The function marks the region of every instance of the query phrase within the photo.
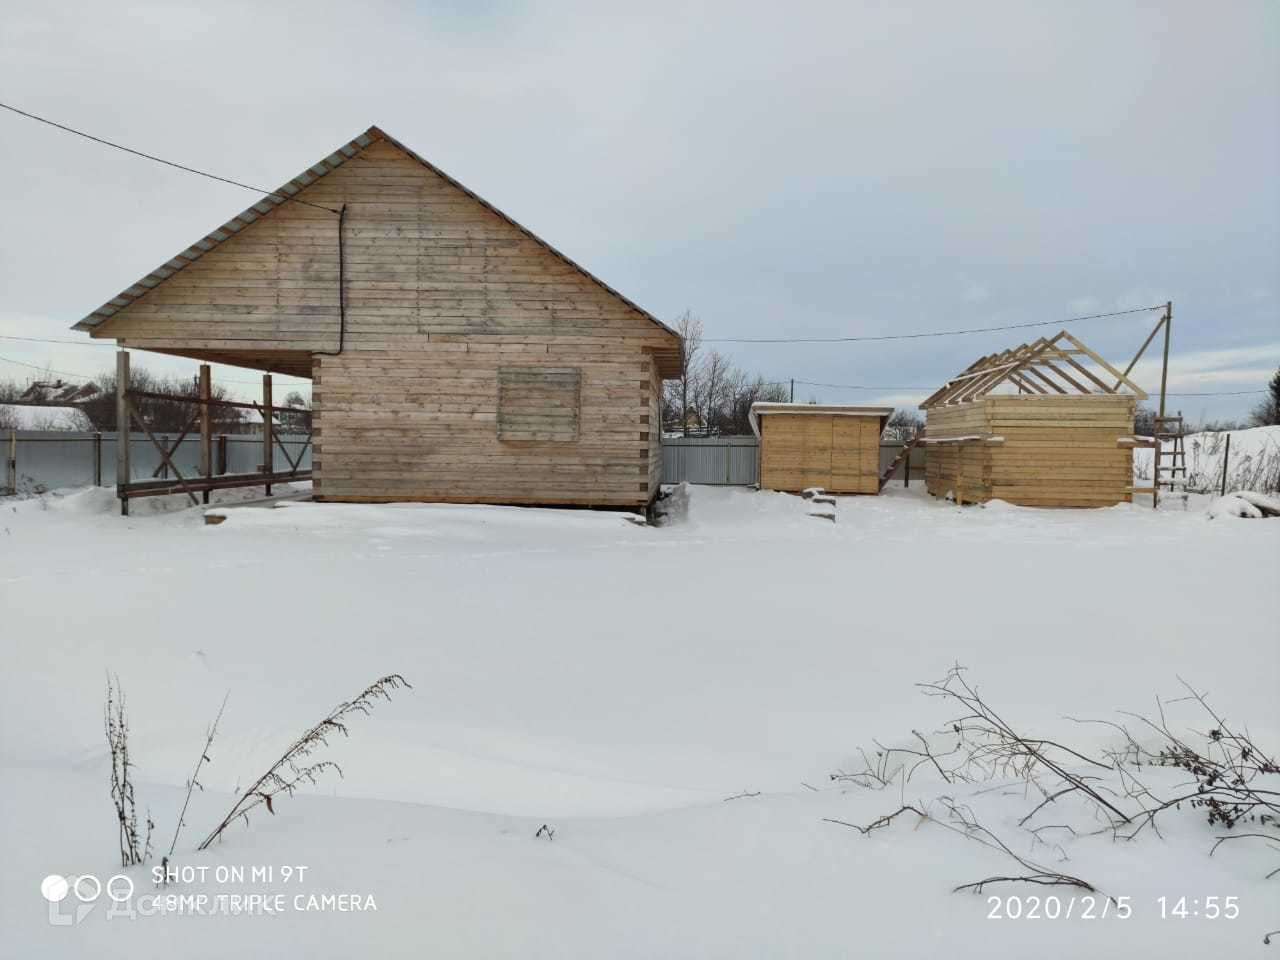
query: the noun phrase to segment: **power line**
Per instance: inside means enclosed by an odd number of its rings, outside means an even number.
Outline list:
[[[1246,395],[1268,393],[1268,390],[1263,389],[1261,390],[1229,391],[1225,392],[1190,392],[1184,393],[1168,392],[1165,396],[1176,397],[1217,396],[1227,396]]]
[[[72,378],[83,381],[92,381],[95,375],[78,373],[55,369],[44,365],[25,362],[6,357],[0,356],[0,362],[13,364],[44,372]],[[230,383],[257,386],[261,384],[260,380],[251,381],[219,378],[218,383]],[[288,374],[273,374],[273,376],[285,376],[303,380],[307,379]],[[301,384],[289,384],[289,386],[311,386],[310,382]]]
[[[881,391],[909,391],[913,390],[920,391],[931,391],[936,388],[915,386],[877,386],[825,383],[796,379],[794,383],[811,386],[838,389]]]
[[[19,115],[106,146],[183,171],[268,196],[309,206],[335,214],[340,212],[325,206],[272,190],[260,188],[149,154],[93,135],[28,112],[0,101],[0,107]]]
[[[0,339],[8,340],[66,345],[79,346],[106,347],[114,347],[116,344],[92,340],[72,340],[40,338],[14,335],[0,334]]]
[[[965,335],[1049,326],[1163,310],[1166,304],[1075,317],[1058,320],[1029,322],[1009,325],[942,331],[923,332],[903,334],[837,337],[793,338],[704,338],[703,343],[766,343],[771,344],[794,343],[841,343],[902,340]]]

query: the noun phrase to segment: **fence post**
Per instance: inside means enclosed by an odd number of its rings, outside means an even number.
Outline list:
[[[212,476],[212,440],[209,401],[211,397],[211,385],[210,366],[202,363],[199,368],[200,428],[200,472],[207,481]],[[209,491],[206,487],[202,492],[203,504],[209,504]]]
[[[1220,495],[1225,496],[1227,481],[1228,466],[1230,450],[1231,436],[1229,431],[1226,436],[1226,442],[1223,459]]]
[[[95,432],[94,437],[94,486],[102,486],[102,436],[101,432]]]
[[[272,378],[270,374],[263,374],[263,472],[269,475],[273,472],[272,466],[273,462],[272,399]],[[267,496],[271,496],[271,485],[268,481],[265,485],[265,492]]]
[[[218,436],[217,455],[217,462],[216,471],[219,476],[227,474],[227,434],[222,434]]]
[[[9,442],[9,450],[7,460],[7,468],[8,490],[10,493],[16,495],[17,491],[16,440],[16,430],[11,428]]]
[[[911,470],[911,455],[913,451],[908,450],[904,459],[904,488],[909,487]]]
[[[726,443],[724,448],[725,450],[725,485],[731,485],[731,463],[732,445],[727,443]]]
[[[130,381],[129,358],[127,351],[122,350],[117,352],[117,475],[116,479],[117,495],[120,499],[122,516],[129,516],[128,487],[130,480],[130,419],[128,393]]]

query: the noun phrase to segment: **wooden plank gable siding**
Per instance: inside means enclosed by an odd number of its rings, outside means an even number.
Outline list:
[[[307,201],[336,209],[345,204],[346,347],[340,356],[318,355],[337,349],[339,329],[337,217],[309,206],[287,202],[95,327],[94,336],[117,338],[124,346],[266,366],[313,376],[317,448],[316,495],[325,500],[443,500],[475,502],[642,505],[655,495],[662,468],[658,416],[661,379],[655,353],[667,358],[679,340],[513,224],[392,144],[378,141],[302,192]],[[524,439],[500,436],[501,371],[518,369],[554,377],[578,371],[576,435],[568,439],[563,421],[546,431],[524,429]],[[540,414],[527,404],[524,427]]]
[[[859,416],[771,413],[760,418],[761,442],[761,487],[795,493],[811,487],[820,487],[832,493],[878,493],[880,418],[870,416]]]
[[[957,476],[962,477],[964,501],[996,498],[1027,506],[1102,506],[1131,501],[1133,449],[1117,445],[1118,439],[1132,435],[1136,398],[1122,395],[1068,396],[992,396],[973,402],[929,409],[927,429],[929,438],[973,435],[1001,437],[999,445],[978,444],[929,446],[926,471],[928,492],[940,496],[954,490]]]

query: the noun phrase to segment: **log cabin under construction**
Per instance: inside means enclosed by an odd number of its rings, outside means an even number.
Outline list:
[[[679,374],[682,344],[677,333],[403,145],[372,127],[87,316],[75,328],[134,348],[313,379],[314,498],[329,501],[434,501],[639,507],[655,498],[661,476],[660,403],[663,379]]]
[[[936,391],[919,406],[927,413],[925,436],[918,441],[927,448],[927,490],[935,496],[952,496],[959,502],[982,502],[998,499],[1025,506],[1094,507],[1130,502],[1134,490],[1132,473],[1133,447],[1147,444],[1133,436],[1136,403],[1148,394],[1086,345],[1064,330],[1054,336],[979,359]]]

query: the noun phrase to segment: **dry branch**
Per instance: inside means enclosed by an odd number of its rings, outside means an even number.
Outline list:
[[[390,700],[392,690],[412,687],[399,673],[382,677],[368,686],[355,699],[338,704],[327,716],[296,739],[279,759],[247,789],[240,796],[227,814],[199,846],[197,850],[204,850],[221,837],[227,828],[238,819],[248,824],[248,812],[264,804],[270,814],[275,814],[273,798],[282,793],[290,796],[304,783],[314,784],[320,775],[330,770],[342,775],[341,767],[335,762],[324,760],[305,762],[316,750],[328,745],[329,737],[335,734],[350,736],[346,722],[354,715],[368,715],[379,700]]]

